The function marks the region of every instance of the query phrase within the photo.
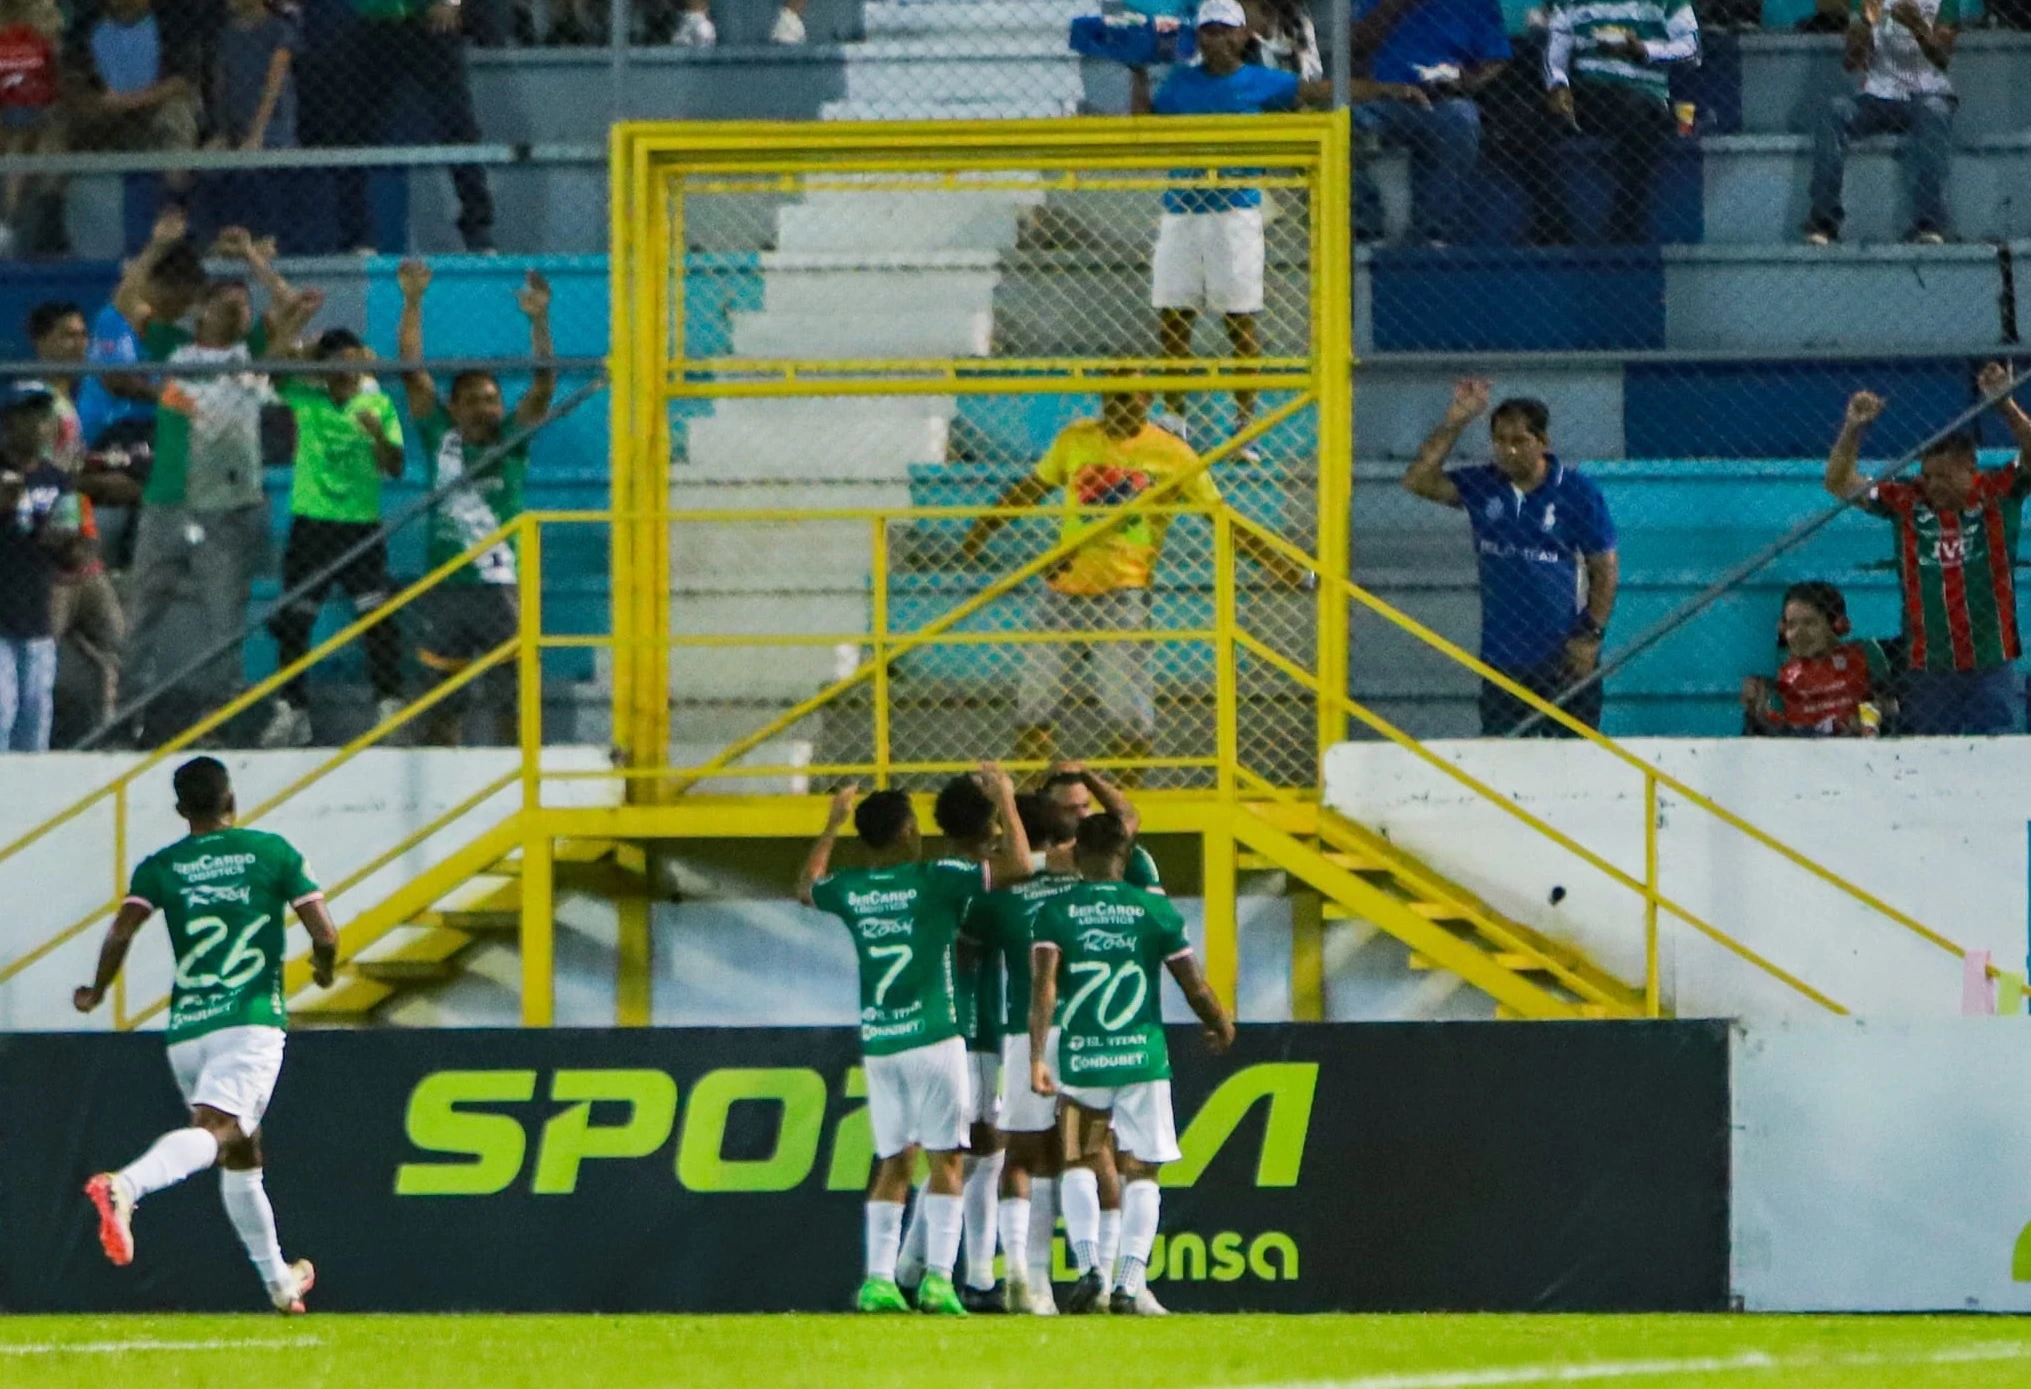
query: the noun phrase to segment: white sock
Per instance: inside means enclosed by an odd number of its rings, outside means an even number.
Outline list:
[[[924,1212],[926,1272],[939,1274],[949,1279],[957,1260],[963,1225],[963,1198],[959,1196],[936,1195],[927,1192],[919,1199]]]
[[[922,1279],[925,1268],[926,1231],[924,1226],[926,1192],[920,1188],[915,1195],[903,1233],[897,1277],[900,1282],[913,1285]]]
[[[243,1171],[225,1170],[220,1173],[220,1193],[227,1215],[251,1262],[271,1291],[289,1283],[292,1276],[280,1250],[273,1208],[266,1194],[262,1169],[256,1168]]]
[[[1119,1290],[1132,1296],[1138,1294],[1142,1289],[1159,1222],[1160,1195],[1157,1183],[1151,1180],[1137,1180],[1127,1184],[1123,1192],[1121,1268],[1116,1282]]]
[[[1058,1179],[1033,1176],[1031,1184],[1031,1219],[1028,1242],[1032,1285],[1050,1287],[1054,1273],[1055,1240],[1058,1211]]]
[[[966,1253],[966,1282],[975,1290],[993,1288],[997,1224],[996,1210],[1004,1153],[994,1152],[965,1159],[968,1168],[962,1194],[964,1217],[964,1245]]]
[[[1067,1237],[1078,1271],[1082,1274],[1098,1265],[1099,1257],[1098,1241],[1101,1215],[1096,1174],[1089,1168],[1072,1167],[1066,1170],[1059,1179],[1060,1198],[1063,1208]]]
[[[866,1276],[870,1279],[895,1281],[904,1210],[902,1203],[868,1200],[865,1205]]]
[[[116,1174],[126,1184],[137,1202],[149,1194],[176,1184],[215,1164],[218,1153],[218,1140],[203,1128],[191,1127],[164,1133],[142,1156]]]
[[[1000,1198],[997,1210],[1000,1239],[1008,1278],[1013,1281],[1031,1278],[1028,1257],[1032,1208],[1030,1199],[1018,1197]]]
[[[1123,1219],[1121,1209],[1102,1210],[1099,1217],[1098,1263],[1103,1279],[1111,1284],[1115,1276],[1122,1240]]]

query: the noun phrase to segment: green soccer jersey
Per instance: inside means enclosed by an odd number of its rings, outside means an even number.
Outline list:
[[[430,514],[426,561],[433,569],[463,554],[493,531],[522,513],[529,449],[526,438],[472,485],[455,490]],[[433,489],[465,475],[490,452],[492,447],[466,443],[446,410],[441,406],[416,424],[426,460],[429,486]],[[518,549],[512,537],[496,544],[451,576],[446,583],[512,585],[518,582]]]
[[[290,501],[293,516],[336,522],[374,524],[380,520],[383,473],[377,461],[373,441],[357,420],[364,415],[375,417],[388,441],[400,447],[403,436],[394,402],[376,386],[367,385],[343,405],[335,403],[323,381],[288,381],[280,393],[294,415],[297,433]]]
[[[984,865],[956,858],[870,869],[846,870],[828,875],[812,887],[813,906],[839,918],[852,934],[859,967],[861,1035],[865,1055],[889,1055],[933,1044],[960,1035],[955,995],[953,948],[960,923],[973,901],[988,890]]]
[[[1002,967],[1000,957],[992,953],[964,954],[955,951],[955,1003],[960,1033],[965,1039],[968,1051],[998,1054],[1006,1022],[1002,1013]],[[976,934],[965,924],[978,915],[987,898],[982,896],[973,902],[961,926],[961,934],[972,941]]]
[[[1160,894],[1164,893],[1160,874],[1153,858],[1140,844],[1132,847],[1123,880],[1131,886]]]
[[[176,964],[166,1038],[171,1044],[224,1028],[245,1025],[286,1026],[282,981],[288,909],[322,895],[301,854],[282,837],[261,831],[227,828],[185,838],[147,858],[133,872],[129,900],[164,912]]]
[[[261,407],[274,398],[268,378],[246,371],[168,379],[161,390],[156,417],[152,464],[143,499],[149,507],[186,506],[199,511],[220,511],[259,504],[262,499]],[[251,361],[266,355],[270,344],[265,326],[257,321],[245,340],[223,348],[200,346],[189,331],[173,323],[151,322],[138,337],[143,356],[173,366],[180,363],[221,364]]]
[[[964,933],[998,958],[1005,981],[1005,995],[995,1002],[1009,1034],[1026,1033],[1030,1001],[1031,954],[1036,918],[1045,905],[1081,884],[1082,880],[1073,874],[1041,873],[1009,887],[993,891],[976,903],[966,920]]]
[[[1046,903],[1036,918],[1035,942],[1057,946],[1058,1025],[1061,1029],[1057,1072],[1067,1085],[1102,1088],[1170,1078],[1170,1066],[1161,1024],[1160,980],[1166,961],[1191,951],[1181,916],[1166,898],[1121,882],[1083,882]]]

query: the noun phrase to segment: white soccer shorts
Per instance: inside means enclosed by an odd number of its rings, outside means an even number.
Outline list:
[[[1000,1109],[1001,1061],[999,1053],[969,1050],[967,1054],[970,1079],[970,1103],[968,1107],[968,1119],[976,1124],[996,1125]]]
[[[277,1083],[284,1056],[286,1032],[274,1026],[246,1025],[219,1029],[169,1046],[166,1051],[175,1079],[188,1107],[205,1106],[235,1117],[243,1133],[250,1136],[258,1129]]]
[[[1004,1036],[1002,1066],[1008,1088],[1002,1102],[998,1126],[1004,1133],[1033,1133],[1050,1131],[1056,1124],[1056,1097],[1036,1095],[1030,1085],[1031,1057],[1028,1033]],[[1059,1030],[1053,1027],[1047,1035],[1046,1058],[1049,1069],[1055,1080]]]
[[[1202,310],[1224,314],[1256,314],[1264,308],[1265,241],[1261,208],[1239,208],[1221,212],[1162,214],[1152,261],[1151,301],[1153,308]]]
[[[1085,1109],[1110,1113],[1118,1150],[1150,1164],[1172,1163],[1180,1159],[1169,1080],[1157,1080],[1106,1088],[1060,1087],[1067,1099]]]
[[[864,1064],[869,1110],[877,1156],[884,1159],[895,1156],[915,1143],[934,1153],[968,1148],[971,1072],[963,1039],[953,1036],[937,1043],[893,1054],[865,1057]]]

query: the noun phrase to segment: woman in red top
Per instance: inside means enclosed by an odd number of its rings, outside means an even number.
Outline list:
[[[1788,654],[1774,680],[1753,676],[1745,680],[1742,693],[1746,733],[1800,737],[1877,736],[1884,714],[1895,709],[1889,694],[1892,667],[1881,643],[1871,640],[1846,640],[1851,630],[1843,594],[1829,582],[1807,580],[1786,590],[1778,632],[1778,646]]]

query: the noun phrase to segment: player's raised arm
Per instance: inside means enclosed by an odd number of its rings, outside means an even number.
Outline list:
[[[412,420],[420,421],[435,413],[439,403],[432,377],[421,365],[424,358],[423,300],[432,280],[432,272],[426,261],[413,258],[402,262],[396,271],[403,302],[397,328],[398,354],[404,365],[402,377]]]
[[[813,887],[829,872],[831,856],[840,832],[852,817],[854,797],[857,793],[857,783],[848,783],[835,792],[829,810],[825,828],[813,845],[798,879],[796,893],[798,900],[807,906],[814,906]]]
[[[552,292],[547,279],[534,268],[527,272],[524,285],[517,291],[517,304],[529,321],[531,334],[530,354],[537,364],[532,370],[530,387],[517,404],[515,416],[518,423],[529,425],[541,420],[551,407],[557,383],[550,315]]]
[[[294,906],[297,916],[312,940],[312,961],[313,979],[319,988],[329,988],[333,982],[338,944],[338,930],[322,895],[318,894],[298,902]]]
[[[1128,837],[1133,839],[1140,829],[1140,814],[1117,785],[1100,773],[1089,768],[1082,762],[1065,762],[1054,765],[1051,775],[1077,775],[1105,812],[1114,815],[1121,823]]]
[[[998,889],[1026,879],[1032,875],[1031,848],[1018,806],[1012,777],[996,763],[983,760],[977,772],[982,788],[995,803],[1003,826],[1003,833],[994,853],[988,860],[992,887]]]
[[[74,1007],[82,1014],[94,1011],[120,972],[134,937],[153,915],[156,909],[153,904],[131,896],[121,906],[103,942],[93,983],[74,990]]]
[[[1037,941],[1032,945],[1030,1007],[1027,1023],[1030,1042],[1031,1088],[1035,1094],[1047,1096],[1056,1093],[1048,1063],[1047,1040],[1051,1018],[1055,1009],[1057,990],[1056,976],[1060,952],[1058,946],[1048,941]]]
[[[1202,1024],[1208,1048],[1215,1055],[1224,1053],[1232,1044],[1235,1034],[1234,1025],[1203,975],[1196,956],[1188,949],[1166,959],[1166,966],[1182,990],[1189,1005]]]

